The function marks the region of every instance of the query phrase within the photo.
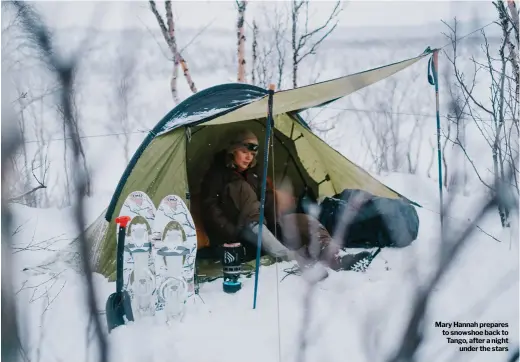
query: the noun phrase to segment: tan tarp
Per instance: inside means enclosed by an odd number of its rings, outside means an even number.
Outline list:
[[[273,115],[302,110],[312,107],[318,106],[324,103],[343,97],[386,78],[410,66],[429,54],[426,53],[414,58],[379,68],[346,76],[335,79],[314,84],[293,89],[275,92],[273,100]],[[205,124],[221,124],[244,120],[256,119],[265,117],[267,111],[268,101],[268,97],[266,96],[233,111],[210,121]]]

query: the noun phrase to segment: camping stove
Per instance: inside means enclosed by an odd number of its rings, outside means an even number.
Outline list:
[[[223,291],[227,293],[234,293],[240,290],[241,288],[240,276],[241,272],[241,265],[243,248],[240,243],[235,243],[231,244],[224,244],[223,247],[222,260],[221,260],[223,271]]]

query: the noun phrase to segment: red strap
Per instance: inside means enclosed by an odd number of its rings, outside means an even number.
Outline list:
[[[270,177],[266,177],[267,188],[271,190],[273,190],[274,189],[272,181]]]

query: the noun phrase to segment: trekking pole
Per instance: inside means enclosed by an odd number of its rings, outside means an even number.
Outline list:
[[[269,147],[271,131],[274,126],[274,122],[272,113],[273,109],[274,84],[270,84],[268,92],[268,104],[267,121],[265,137],[264,159],[262,181],[259,226],[257,242],[257,247],[255,271],[254,299],[253,304],[253,309],[256,309],[258,283],[260,260],[262,241],[262,233],[264,218],[265,199],[266,189],[266,184],[268,164]]]
[[[429,62],[429,70],[432,74],[428,74],[428,79],[430,84],[435,86],[436,114],[437,138],[437,147],[438,169],[438,183],[439,187],[440,207],[441,236],[443,232],[444,211],[443,198],[442,175],[442,168],[441,164],[442,160],[441,152],[440,135],[440,122],[439,99],[439,91],[438,68],[438,49],[434,49],[433,54]]]

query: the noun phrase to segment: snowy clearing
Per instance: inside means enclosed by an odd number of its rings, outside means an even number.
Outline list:
[[[242,291],[233,296],[222,292],[221,279],[202,285],[196,304],[190,306],[184,321],[179,325],[166,326],[144,321],[117,328],[108,337],[110,354],[114,359],[128,361],[242,361],[246,355],[248,361],[278,360],[279,352],[282,361],[295,361],[301,348],[301,329],[307,285],[301,276],[290,275],[277,284],[286,274],[283,270],[293,265],[287,262],[261,268],[257,310],[252,310],[254,278],[244,279]],[[384,249],[366,273],[332,272],[313,292],[310,312],[311,321],[306,333],[307,343],[306,360],[346,361],[381,361],[394,349],[409,312],[415,287],[426,280],[435,262],[440,218],[435,213],[435,183],[431,180],[421,180],[409,175],[392,174],[380,179],[399,190],[408,188],[414,201],[428,205],[429,210],[418,208],[421,223],[419,237],[411,246],[403,249]],[[492,213],[479,226],[494,238],[477,230],[451,270],[447,273],[433,296],[427,313],[425,343],[420,350],[420,360],[449,361],[460,353],[466,358],[473,352],[457,352],[459,345],[448,344],[440,329],[434,327],[434,322],[508,322],[509,341],[518,341],[518,236],[497,227],[496,213]],[[30,337],[25,349],[31,358],[45,362],[67,360],[73,354],[76,361],[95,361],[98,355],[84,300],[84,279],[65,265],[54,265],[55,273],[33,275],[32,271],[19,271],[16,289],[21,319]],[[76,235],[70,220],[70,210],[46,210],[15,206],[16,219],[28,221],[15,236],[15,245],[23,245],[34,234],[34,240],[43,240],[58,236],[63,239],[52,246],[57,251]],[[97,273],[95,278],[100,319],[105,329],[104,304],[116,286]],[[48,251],[21,251],[14,255],[17,265],[28,267],[38,265],[53,254]],[[505,360],[506,352],[472,353],[473,361]],[[460,216],[469,217],[472,211],[471,199],[457,200],[456,210]],[[102,206],[89,199],[89,222]],[[423,187],[402,187],[420,181]],[[464,226],[458,217],[457,229]]]

